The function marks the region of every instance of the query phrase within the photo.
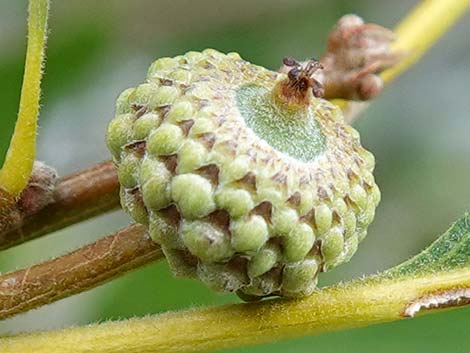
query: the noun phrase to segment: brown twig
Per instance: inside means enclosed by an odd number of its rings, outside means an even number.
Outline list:
[[[26,216],[19,221],[9,222],[10,226],[0,230],[0,250],[19,244],[73,224],[77,223],[119,207],[119,185],[115,168],[111,161],[101,163],[59,180],[53,196],[53,201],[35,213]]]
[[[145,227],[140,225],[133,225],[123,229],[115,234],[106,237],[63,256],[33,266],[0,276],[0,320],[16,314],[24,312],[69,296],[88,290],[114,278],[126,272],[162,258],[163,254],[157,244],[153,242],[147,233]]]
[[[21,222],[21,215],[16,204],[15,198],[5,190],[0,187],[0,233],[2,234]],[[0,234],[0,239],[2,238]]]

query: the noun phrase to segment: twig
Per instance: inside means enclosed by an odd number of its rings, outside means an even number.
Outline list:
[[[52,302],[71,295],[85,291],[121,275],[126,272],[162,258],[163,254],[158,246],[150,239],[144,226],[134,225],[123,229],[115,234],[106,237],[63,256],[20,270],[0,276],[0,320],[8,317]]]
[[[398,320],[406,317],[410,307],[416,307],[416,302],[428,303],[428,298],[440,294],[441,301],[437,300],[433,309],[447,308],[468,304],[470,293],[470,280],[469,269],[447,273],[436,273],[418,278],[400,278],[395,280],[375,281],[373,279],[357,281],[347,285],[339,285],[316,292],[310,296],[300,300],[271,300],[249,304],[241,304],[168,313],[156,316],[66,329],[55,331],[20,335],[0,340],[4,353],[16,352],[29,353],[83,353],[88,352],[125,353],[156,352],[175,353],[204,352],[276,341],[283,339],[365,326],[373,324]]]
[[[114,165],[108,161],[96,165],[61,179],[56,188],[53,202],[49,204],[38,212],[28,216],[19,221],[10,223],[20,225],[6,229],[0,233],[0,250],[19,244],[52,232],[72,224],[77,223],[119,207],[119,196],[118,192],[119,186],[117,175]]]

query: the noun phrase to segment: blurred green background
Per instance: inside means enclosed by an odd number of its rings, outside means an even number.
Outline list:
[[[140,0],[130,1],[70,0],[53,2],[39,136],[38,158],[54,166],[63,175],[109,158],[104,143],[104,129],[113,115],[115,98],[122,90],[143,80],[148,66],[156,58],[212,47],[222,51],[238,51],[244,59],[275,69],[279,66],[282,58],[289,55],[300,59],[321,54],[330,28],[342,14],[357,13],[369,21],[392,27],[415,5],[416,1],[316,0],[243,0],[233,1],[197,0]],[[364,146],[374,152],[377,161],[376,176],[382,191],[382,201],[368,236],[351,262],[321,277],[321,286],[387,268],[419,252],[470,206],[470,56],[468,14],[421,62],[387,89],[357,124]],[[236,296],[214,294],[197,282],[172,278],[166,263],[162,262],[136,271],[96,289],[0,323],[0,333],[59,327],[156,313],[203,305],[237,302]],[[470,309],[466,308],[411,320],[250,348],[240,348],[229,352],[447,352],[470,352]],[[0,161],[4,155],[14,125],[18,104],[24,59],[27,1],[0,0]],[[116,212],[0,253],[0,271],[5,272],[57,255],[91,241],[130,222],[122,212]]]

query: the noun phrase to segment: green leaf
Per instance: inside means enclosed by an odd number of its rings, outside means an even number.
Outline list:
[[[441,236],[433,243],[419,254],[407,261],[385,272],[384,275],[394,277],[415,275],[455,270],[461,268],[470,267],[470,214],[467,213],[457,221]]]

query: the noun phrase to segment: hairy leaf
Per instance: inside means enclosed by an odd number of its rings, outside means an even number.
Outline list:
[[[449,271],[463,268],[470,267],[470,214],[467,213],[457,221],[441,236],[433,243],[419,254],[407,261],[385,272],[384,275],[393,277],[415,275],[431,273],[442,271]]]

